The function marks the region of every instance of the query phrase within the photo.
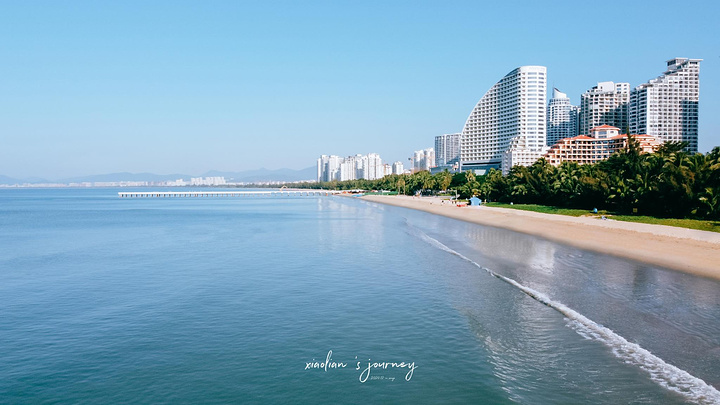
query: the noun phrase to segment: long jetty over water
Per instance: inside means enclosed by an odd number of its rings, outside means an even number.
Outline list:
[[[330,190],[274,190],[270,191],[184,191],[180,192],[174,191],[127,192],[118,192],[119,198],[177,198],[200,197],[279,197],[302,196],[328,196],[340,193],[340,191]]]

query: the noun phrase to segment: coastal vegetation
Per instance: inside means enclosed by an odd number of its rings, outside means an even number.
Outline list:
[[[705,154],[690,154],[684,151],[684,143],[665,143],[654,153],[642,154],[634,139],[630,136],[627,148],[598,163],[581,165],[573,162],[565,162],[555,167],[542,158],[529,167],[514,166],[506,176],[494,168],[483,175],[466,172],[452,174],[446,171],[431,175],[427,170],[412,174],[390,175],[378,180],[354,180],[339,182],[292,184],[293,187],[323,188],[343,190],[390,190],[409,195],[447,193],[460,198],[468,198],[475,195],[486,201],[519,204],[531,204],[554,207],[558,209],[599,210],[620,215],[649,216],[659,218],[686,218],[716,220],[720,219],[720,146]]]

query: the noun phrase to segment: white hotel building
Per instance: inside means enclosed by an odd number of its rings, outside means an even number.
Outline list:
[[[477,104],[466,121],[461,137],[461,170],[486,170],[493,168],[501,168],[506,174],[512,165],[530,165],[546,152],[546,90],[547,86],[546,66],[522,66],[510,72],[486,92]]]
[[[629,126],[632,133],[650,135],[662,142],[688,142],[688,152],[694,153],[698,152],[698,115],[699,93],[699,64],[703,59],[675,58],[667,61],[667,70],[660,76],[633,89],[630,96]]]

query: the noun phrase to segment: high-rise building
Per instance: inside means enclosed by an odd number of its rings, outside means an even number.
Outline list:
[[[429,170],[435,166],[436,157],[434,148],[428,148],[424,150],[425,155],[424,166],[424,170]]]
[[[620,128],[624,131],[628,126],[628,108],[630,91],[629,87],[629,83],[616,83],[610,81],[606,82],[601,82],[581,95],[581,103],[579,117],[579,133],[587,135],[591,129],[603,125],[609,125]]]
[[[579,107],[571,105],[570,100],[565,93],[560,92],[557,88],[553,88],[553,95],[548,104],[547,113],[547,129],[546,144],[550,147],[560,140],[566,138],[574,137],[578,135],[578,121]]]
[[[364,166],[362,170],[362,175],[357,177],[370,180],[381,179],[384,175],[383,170],[383,166],[382,161],[380,157],[377,153],[371,153],[367,155],[363,159]]]
[[[342,181],[360,179],[364,179],[373,180],[381,178],[385,175],[385,168],[379,155],[375,153],[371,153],[367,155],[360,154],[343,158],[333,155],[322,155],[317,161],[318,182],[325,182],[337,180]]]
[[[428,171],[435,166],[435,153],[433,148],[427,148],[427,149],[415,151],[413,155],[412,162],[413,166],[413,172],[428,170]]]
[[[546,148],[546,66],[523,66],[513,70],[488,90],[473,109],[466,122],[462,131],[460,157],[462,170],[486,170],[492,168],[502,168],[503,156],[517,138],[523,137],[523,142],[516,142],[518,148],[528,149],[522,155],[540,157]]]
[[[402,162],[401,161],[397,161],[393,163],[392,168],[392,173],[398,175],[400,175],[404,173],[404,167]]]
[[[195,185],[201,186],[199,185],[210,186],[219,185],[223,185],[227,184],[224,177],[200,177],[196,178],[191,178],[190,185],[197,186]]]
[[[634,133],[640,133],[653,136],[662,142],[688,142],[687,150],[695,154],[698,150],[698,114],[699,92],[699,64],[703,59],[675,58],[667,61],[667,70],[660,76],[632,90],[630,98],[630,130]]]
[[[357,159],[359,157],[363,155],[357,155],[355,156],[349,156],[342,160],[337,176],[337,180],[341,181],[354,180],[358,178],[358,166],[362,166],[362,162]]]
[[[317,178],[318,182],[326,182],[336,180],[338,176],[338,174],[342,160],[339,156],[331,155],[322,155],[317,161]]]
[[[435,167],[443,167],[452,166],[459,162],[460,156],[460,133],[456,133],[452,134],[446,134],[435,137]]]

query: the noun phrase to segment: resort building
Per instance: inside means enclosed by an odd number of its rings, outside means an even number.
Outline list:
[[[514,158],[523,155],[522,161],[527,162],[540,157],[546,144],[546,66],[523,66],[513,70],[491,87],[479,101],[470,114],[464,126],[461,136],[460,161],[462,170],[476,170],[483,172],[491,168],[501,168],[507,172],[510,167],[503,167],[503,161],[510,165]],[[504,154],[513,146],[513,151],[506,160]]]
[[[562,139],[574,137],[578,135],[578,125],[579,107],[571,105],[570,100],[565,93],[560,92],[557,88],[553,88],[553,97],[549,101],[547,111],[547,129],[546,144],[549,146],[553,145]]]
[[[675,58],[667,61],[667,70],[660,76],[633,89],[630,96],[629,119],[630,131],[637,133],[645,133],[655,137],[662,142],[688,142],[687,151],[693,153],[698,152],[698,115],[699,93],[699,64],[703,59]]]
[[[622,134],[619,128],[605,125],[594,128],[590,131],[590,136],[584,135],[563,139],[551,147],[544,157],[551,164],[556,166],[565,161],[574,162],[581,164],[592,164],[608,158],[613,154],[626,148],[628,143],[628,135]],[[632,135],[636,141],[642,153],[651,153],[661,144],[653,136],[644,135]]]
[[[461,133],[455,133],[453,134],[446,134],[435,137],[435,167],[450,167],[458,163],[460,158],[460,141]]]
[[[595,86],[581,95],[581,103],[579,115],[579,134],[588,134],[591,129],[603,125],[610,125],[616,127],[625,129],[628,125],[628,108],[630,92],[629,87],[629,83],[616,83],[610,81],[606,82],[600,82]]]

